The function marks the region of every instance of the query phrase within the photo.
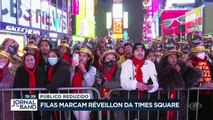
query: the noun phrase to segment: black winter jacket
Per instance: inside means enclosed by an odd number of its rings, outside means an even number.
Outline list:
[[[20,66],[17,70],[15,76],[14,88],[29,88],[29,75],[25,69],[24,66]],[[45,86],[46,81],[47,83],[47,76],[43,69],[40,67],[36,67],[35,75],[36,79],[36,88],[44,88]],[[17,95],[20,99],[21,95],[20,97],[20,93],[17,92]]]
[[[69,87],[71,86],[70,81],[70,77],[71,73],[70,72],[69,65],[65,62],[61,60],[60,61],[59,60],[55,66],[54,65],[53,72],[53,79],[49,84],[48,82],[46,86],[47,90],[56,90],[60,87]]]

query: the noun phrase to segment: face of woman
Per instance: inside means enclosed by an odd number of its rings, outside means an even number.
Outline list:
[[[176,55],[169,55],[168,58],[168,62],[171,66],[175,66],[177,63],[178,56]]]
[[[155,54],[152,52],[151,52],[147,55],[147,59],[153,62],[155,62],[156,58],[155,59]]]
[[[30,69],[34,68],[35,64],[35,58],[31,55],[27,55],[25,58],[24,64],[26,64],[24,65]]]
[[[48,56],[50,58],[57,58],[58,61],[58,55],[57,57],[56,53],[52,52],[50,52]]]
[[[40,47],[42,54],[48,54],[49,50],[50,52],[50,47],[48,43],[49,42],[44,41],[41,43],[41,47]]]
[[[115,61],[116,59],[114,55],[113,54],[109,54],[105,57],[105,61],[108,62],[112,60]]]
[[[118,52],[120,53],[118,54],[123,54],[125,52],[123,47],[119,48]]]
[[[60,50],[62,54],[68,53],[67,52],[67,48],[65,47],[60,47]]]
[[[54,53],[53,51],[49,53],[48,56],[48,61],[51,66],[57,65],[55,64],[57,63],[59,58],[58,57],[56,54],[57,53]]]
[[[82,64],[86,64],[89,59],[89,56],[85,53],[80,53],[79,56],[79,62]]]
[[[96,54],[100,57],[101,56],[101,52],[100,48],[97,48]]]

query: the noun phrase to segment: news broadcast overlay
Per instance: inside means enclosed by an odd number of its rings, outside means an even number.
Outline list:
[[[84,94],[58,93],[39,93],[38,95],[38,99],[35,98],[36,95],[25,95],[24,99],[11,99],[11,111],[56,111],[54,110],[60,111],[81,110],[97,110],[95,111],[104,110],[108,110],[113,111],[120,110],[127,111],[131,110],[140,111],[158,111],[173,110],[177,111],[181,108],[179,100],[157,100],[137,99],[90,99],[90,94]]]
[[[61,100],[65,100],[80,99],[90,99],[90,97],[91,99],[90,94],[79,93],[77,94],[65,93],[61,94],[63,93],[55,93],[41,94],[40,92],[38,99],[41,100],[47,100],[54,99]]]

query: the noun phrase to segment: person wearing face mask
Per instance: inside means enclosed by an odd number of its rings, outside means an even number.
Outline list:
[[[100,58],[100,63],[102,64],[102,68],[98,71],[98,73],[96,77],[96,81],[95,88],[96,88],[100,91],[101,95],[102,98],[106,98],[109,91],[110,90],[116,88],[120,88],[120,78],[121,68],[122,67],[118,66],[117,62],[120,58],[120,55],[116,52],[113,50],[109,50],[105,52],[104,53]],[[115,120],[121,119],[125,119],[124,116],[124,112],[122,111],[113,111],[114,117]],[[112,98],[113,99],[121,99],[121,93],[119,92],[115,92],[117,93],[113,93]],[[107,118],[106,113],[107,111],[102,111],[103,117]]]
[[[28,53],[24,55],[23,59],[23,63],[24,65],[19,67],[16,72],[15,77],[14,88],[44,88],[45,86],[45,82],[47,79],[47,77],[44,71],[41,67],[36,66],[35,58],[34,54],[30,53]],[[26,94],[37,94],[37,92],[35,91],[24,91],[21,97],[20,91],[19,93],[18,91],[16,94],[18,98],[19,99],[24,98],[22,97]],[[21,112],[20,115],[21,115],[21,119],[31,119],[32,117],[31,112]],[[40,112],[33,112],[33,118],[37,120],[41,119],[40,116]]]
[[[197,46],[193,48],[192,48],[189,56],[190,56],[189,64],[201,70],[202,72],[202,77],[199,81],[199,85],[196,86],[198,87],[209,88],[213,88],[213,66],[212,59],[206,54],[207,50],[203,47],[205,46]],[[202,109],[197,113],[199,113],[198,120],[205,119],[213,119],[213,115],[210,114],[213,112],[213,105],[208,103],[212,102],[213,98],[212,99],[213,91],[203,90],[199,92],[199,103],[202,104]],[[190,102],[194,102],[197,101],[197,94],[198,94],[195,90],[194,92],[192,91],[190,95]],[[195,118],[195,111],[191,111],[190,109],[190,118],[193,119]]]
[[[213,88],[213,63],[211,57],[207,54],[208,50],[207,49],[206,50],[204,45],[205,41],[201,31],[193,31],[187,34],[187,38],[190,44],[191,50],[189,54],[188,60],[188,64],[197,68],[201,70],[202,72],[202,76],[200,80],[199,79],[199,84],[194,87],[211,88]],[[198,120],[209,119],[213,119],[213,114],[212,116],[213,110],[213,104],[208,104],[213,101],[212,95],[213,97],[213,91],[209,90],[202,90],[198,93],[197,91],[190,91],[190,100],[189,98],[190,103],[197,102],[198,98],[197,97],[199,93],[199,104],[203,105],[201,106],[203,107],[198,110]],[[197,112],[190,109],[189,110],[189,119],[195,119],[196,113]]]
[[[121,66],[120,68],[117,64],[117,62],[120,58],[120,55],[116,52],[112,50],[107,50],[100,58],[100,62],[102,65],[102,67],[99,72],[100,76],[97,76],[96,82],[101,86],[101,92],[102,98],[106,98],[109,90],[114,88],[118,88],[121,87],[120,84],[120,78]]]
[[[121,87],[126,90],[135,90],[137,91],[130,92],[130,98],[133,99],[138,99],[138,97],[143,98],[145,98],[147,94],[146,92],[152,93],[156,91],[158,88],[157,74],[156,69],[154,63],[150,61],[145,59],[145,47],[143,43],[135,43],[133,47],[133,54],[132,59],[129,59],[125,61],[122,65],[121,75],[120,77],[121,83]],[[140,112],[140,120],[147,119],[147,113],[145,112]],[[135,119],[136,116],[137,118],[137,113],[133,112],[130,112],[130,119]],[[151,77],[152,84],[148,85],[147,86],[148,81]],[[139,90],[140,92],[139,97],[138,94]]]
[[[206,87],[213,88],[212,80],[213,72],[213,68],[212,61],[206,53],[208,51],[203,47],[205,46],[199,46],[192,48],[189,57],[190,55],[190,60],[187,62],[189,62],[195,67],[200,69],[203,73],[203,77],[200,82],[200,86],[202,87]]]
[[[0,46],[0,89],[9,88],[13,88],[14,84],[14,78],[16,69],[19,67],[18,63],[15,67],[14,65],[15,65],[17,61],[12,62],[14,58],[15,55],[17,55],[17,53],[19,46],[17,42],[13,39],[9,38],[6,38],[2,43]],[[10,91],[3,91],[5,92],[0,92],[1,99],[0,100],[0,120],[4,120],[3,119],[7,120],[11,120],[12,118],[13,113],[12,112],[10,109],[10,100],[16,96],[13,96],[12,98],[12,92]],[[15,114],[16,116],[16,113]]]
[[[114,49],[114,43],[115,43],[113,38],[109,37],[110,36],[105,36],[105,37],[99,40],[97,44],[97,46],[94,52],[95,52],[94,57],[94,61],[93,66],[97,68],[98,69],[102,68],[101,67],[100,58],[102,54],[108,50],[113,49]]]
[[[74,60],[72,63],[71,70],[71,86],[74,87],[91,87],[93,86],[95,82],[96,68],[92,66],[92,64],[94,60],[94,58],[90,50],[86,48],[82,48],[77,52],[79,55],[79,61]],[[79,120],[89,120],[91,111],[73,111],[74,114],[76,119]],[[92,90],[74,90],[73,93],[89,93],[92,99],[93,99],[93,94]]]
[[[58,88],[63,87],[70,87],[70,71],[69,66],[66,62],[62,60],[62,54],[60,50],[58,49],[53,49],[49,51],[48,56],[48,76],[47,80],[48,80],[46,85],[46,89],[52,92],[55,92]],[[59,117],[59,112],[53,111],[49,111],[51,112],[44,112],[43,115],[42,119],[46,120],[50,120],[51,116],[53,119],[54,120],[58,120],[60,116]],[[61,111],[61,115],[62,119],[65,119],[64,113],[65,112]]]
[[[64,61],[62,59],[62,54],[60,50],[58,49],[53,49],[49,51],[48,56],[48,65],[49,69],[48,70],[48,82],[46,86],[47,90],[53,90],[53,91],[58,89],[60,87],[69,87],[70,82],[69,78],[70,80],[70,70],[68,66],[67,66],[68,64]]]

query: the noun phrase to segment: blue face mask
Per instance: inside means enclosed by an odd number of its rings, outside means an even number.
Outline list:
[[[48,58],[48,61],[51,66],[54,66],[57,62],[58,61],[57,58]]]

